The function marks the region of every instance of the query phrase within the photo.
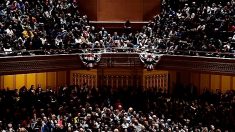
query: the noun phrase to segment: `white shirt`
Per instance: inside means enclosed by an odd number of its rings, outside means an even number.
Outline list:
[[[8,28],[8,29],[5,30],[7,34],[7,36],[8,34],[11,38],[14,34],[13,30]]]
[[[40,38],[40,39],[42,43],[43,46],[47,40],[46,38]]]

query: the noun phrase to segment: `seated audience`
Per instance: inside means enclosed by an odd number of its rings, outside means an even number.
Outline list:
[[[212,131],[220,132],[223,131],[233,132],[235,124],[235,91],[229,91],[223,94],[219,92],[215,94],[207,92],[200,96],[193,96],[182,90],[176,94],[170,96],[160,89],[149,89],[144,91],[137,88],[136,90],[130,88],[117,91],[111,91],[106,88],[99,89],[97,88],[91,88],[87,85],[79,86],[61,86],[57,91],[51,88],[45,89],[39,86],[36,89],[33,84],[28,90],[25,86],[18,90],[6,90],[2,89],[0,92],[0,131],[17,131],[21,132],[32,131],[52,132],[63,131],[75,131],[80,132],[91,131],[116,131],[114,132],[135,131],[139,132],[148,131],[185,131],[183,132],[192,131],[205,131],[203,132]]]

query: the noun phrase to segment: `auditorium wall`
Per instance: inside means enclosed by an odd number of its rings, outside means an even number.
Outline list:
[[[70,85],[76,85],[81,86],[86,85],[90,87],[90,88],[94,88],[97,87],[97,69],[93,69],[89,70],[74,70],[70,71]]]
[[[145,69],[143,72],[143,87],[146,89],[153,89],[157,90],[162,89],[168,92],[168,71],[157,70],[149,71]]]
[[[87,14],[90,20],[97,21],[124,21],[128,20],[133,21],[147,21],[151,20],[154,15],[160,12],[160,10],[161,0],[88,0],[84,1],[78,1],[79,3],[80,12]]]
[[[235,90],[235,75],[223,75],[219,74],[199,73],[194,72],[174,71],[160,71],[156,70],[152,71],[142,70],[136,70],[132,71],[129,69],[124,70],[108,68],[101,71],[97,71],[97,69],[89,70],[78,70],[68,71],[50,72],[36,73],[24,74],[8,75],[0,76],[0,88],[10,89],[12,90],[16,88],[20,88],[25,85],[28,89],[32,85],[38,86],[39,85],[44,89],[47,87],[56,88],[61,85],[70,84],[82,85],[85,83],[89,84],[89,86],[94,87],[99,87],[99,85],[106,85],[106,83],[112,86],[114,89],[120,86],[132,85],[134,84],[145,87],[146,89],[151,88],[160,88],[164,89],[169,87],[168,92],[172,93],[174,87],[178,84],[182,84],[186,86],[191,84],[197,88],[197,93],[202,93],[206,90],[213,92],[220,91],[225,92],[228,90]],[[103,76],[103,77],[98,80],[98,76]]]
[[[136,21],[142,21],[143,19],[143,0],[99,0],[97,7],[97,20],[100,21],[125,21],[129,19],[129,20]]]
[[[141,87],[143,82],[142,78],[143,74],[143,69],[135,67],[112,67],[108,68],[104,68],[98,69],[98,77],[99,75],[98,84],[100,86],[106,86],[113,89],[115,91],[119,90],[119,88],[125,89],[129,87]]]
[[[163,0],[143,0],[143,20],[146,21],[152,20],[153,16],[157,14],[158,13],[160,13],[161,1]]]
[[[201,94],[207,90],[215,93],[217,91],[225,92],[228,90],[235,90],[235,75],[229,75],[215,74],[203,73],[197,72],[199,73],[194,72],[178,71],[169,71],[169,86],[171,89],[172,90],[176,85],[177,84],[182,84],[185,86],[192,85],[196,87],[197,88],[197,92]]]
[[[66,71],[60,71],[56,72],[48,72],[36,73],[24,74],[8,75],[0,76],[0,84],[1,88],[10,89],[10,90],[22,88],[20,87],[25,86],[28,88],[32,85],[36,86],[34,87],[41,86],[44,90],[46,87],[50,87],[54,89],[58,87],[59,86],[64,85],[70,80],[67,80],[67,76],[68,72]]]
[[[142,87],[146,89],[152,89],[152,88],[157,90],[161,88],[165,90],[168,90],[168,71],[164,71],[156,70],[150,71],[144,70],[140,68],[122,67],[120,68],[101,68],[89,70],[76,70],[70,71],[70,84],[72,85],[76,85],[83,86],[84,84],[91,88],[94,87],[105,87],[112,88],[112,90],[119,90],[119,88],[126,89],[124,88],[133,87],[137,87],[141,88]]]
[[[88,16],[90,20],[97,20],[97,2],[100,0],[79,0],[77,1],[79,5],[79,10],[81,14],[82,15],[86,15]]]
[[[59,86],[67,84],[83,86],[85,84],[89,86],[90,88],[94,87],[98,87],[107,86],[114,90],[118,90],[118,88],[137,87],[141,88],[142,87],[146,89],[151,89],[153,88],[158,89],[160,88],[168,90],[168,71],[162,71],[156,70],[150,71],[144,70],[140,68],[135,68],[127,67],[125,68],[104,68],[100,69],[82,70],[61,71],[53,72],[31,73],[26,74],[22,74],[8,75],[0,76],[0,84],[1,88],[13,90],[14,89],[18,89],[25,85],[29,89],[33,84],[35,87],[40,86],[44,89],[48,87],[55,89]]]

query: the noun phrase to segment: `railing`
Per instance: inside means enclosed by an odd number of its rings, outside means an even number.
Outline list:
[[[235,51],[234,53],[228,52],[217,52],[203,51],[183,50],[178,50],[170,51],[163,49],[156,49],[136,48],[121,48],[113,47],[111,48],[96,48],[76,49],[62,49],[38,50],[22,50],[4,51],[0,51],[0,57],[13,56],[26,56],[45,55],[52,55],[71,54],[77,54],[96,53],[126,53],[130,54],[135,53],[141,53],[146,52],[158,54],[176,55],[193,56],[213,57],[222,58],[235,58]]]

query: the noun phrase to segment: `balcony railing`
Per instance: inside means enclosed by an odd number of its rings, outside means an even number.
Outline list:
[[[124,53],[133,54],[147,52],[158,54],[175,55],[194,56],[210,57],[225,58],[235,58],[235,52],[214,52],[204,51],[184,50],[178,50],[170,51],[163,49],[157,49],[129,48],[117,48],[113,47],[111,48],[96,48],[76,49],[62,49],[38,50],[24,50],[4,51],[0,51],[0,57],[19,56],[34,56],[41,55],[39,56],[46,55],[56,55],[73,54],[77,54],[96,53],[116,53],[114,54]]]

